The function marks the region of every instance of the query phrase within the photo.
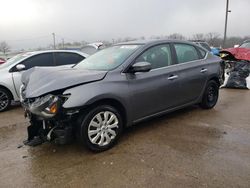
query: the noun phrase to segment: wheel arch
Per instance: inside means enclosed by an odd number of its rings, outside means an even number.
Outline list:
[[[217,76],[215,76],[211,77],[208,81],[208,82],[213,80],[214,81],[220,86],[221,85],[220,80]]]
[[[104,98],[100,99],[93,101],[87,105],[89,106],[87,107],[93,107],[98,105],[102,105],[104,104],[109,105],[117,109],[121,114],[122,119],[123,121],[123,125],[126,126],[127,122],[127,112],[125,107],[123,103],[120,101],[116,99],[112,98]]]

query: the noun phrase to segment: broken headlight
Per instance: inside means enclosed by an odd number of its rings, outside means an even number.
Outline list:
[[[54,117],[57,113],[61,105],[61,101],[58,96],[55,96],[50,94],[36,99],[35,100],[35,101],[29,105],[29,111],[32,113],[45,118],[50,118]]]

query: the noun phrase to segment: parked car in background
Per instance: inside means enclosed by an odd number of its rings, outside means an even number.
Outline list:
[[[220,50],[218,48],[210,47],[210,46],[206,41],[200,40],[192,40],[190,41],[202,47],[210,52],[215,55],[219,56],[219,54]]]
[[[24,71],[37,66],[44,66],[48,67],[57,66],[71,66],[85,59],[88,55],[84,53],[77,51],[50,50],[48,51],[40,51],[23,53],[15,56],[4,63],[4,64],[0,65],[0,112],[7,110],[11,104],[12,101],[19,101],[19,91],[21,84],[21,76]],[[45,78],[48,75],[44,75]]]
[[[0,58],[0,64],[6,63],[4,62],[6,61],[2,58]]]
[[[246,40],[240,45],[235,45],[234,48],[229,48],[221,50],[220,54],[223,59],[229,61],[242,61],[240,60],[250,61],[250,40]]]
[[[248,40],[244,41],[241,45],[235,45],[234,48],[246,48],[250,49],[250,40]]]
[[[78,139],[90,149],[94,151],[103,151],[112,147],[118,139],[124,127],[129,126],[152,117],[158,116],[194,104],[200,104],[201,107],[207,109],[213,108],[217,102],[219,91],[219,86],[220,58],[211,54],[202,48],[189,42],[170,40],[157,40],[155,41],[140,41],[118,44],[100,51],[94,54],[71,68],[35,68],[25,72],[22,77],[21,100],[27,115],[30,119],[31,124],[28,128],[28,140],[24,142],[26,145],[35,146],[46,141],[53,141],[60,144],[68,143],[76,133]]]
[[[81,51],[87,54],[91,55],[104,48],[104,44],[100,42],[95,42],[97,43],[91,43],[84,46],[80,49]]]
[[[235,48],[230,48],[221,50],[220,53],[222,59],[224,60],[226,72],[227,72],[228,78],[224,84],[224,87],[231,88],[250,89],[249,83],[248,85],[247,82],[248,78],[249,80],[250,70],[250,40],[246,40],[248,41],[245,41],[240,45],[235,46]]]

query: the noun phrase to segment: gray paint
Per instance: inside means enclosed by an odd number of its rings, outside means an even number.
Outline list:
[[[28,84],[28,96],[38,96],[39,92],[43,94],[50,92],[54,88],[60,89],[59,85],[64,88],[82,82],[78,79],[86,79],[85,74],[87,75],[88,81],[93,81],[90,83],[84,84],[65,90],[63,94],[70,94],[69,98],[63,105],[65,109],[82,107],[103,99],[113,99],[121,103],[126,110],[127,118],[127,124],[129,125],[155,115],[157,115],[190,105],[201,101],[201,97],[205,88],[207,81],[212,78],[219,78],[219,73],[220,67],[219,63],[221,60],[217,57],[210,54],[203,59],[176,65],[176,59],[173,58],[174,65],[157,69],[155,69],[145,73],[128,73],[127,70],[134,62],[135,58],[147,49],[153,46],[165,43],[180,42],[180,41],[159,40],[157,41],[135,42],[143,45],[135,52],[119,67],[114,70],[107,72],[106,77],[104,72],[77,70],[64,69],[57,72],[52,70],[46,69],[40,73],[33,72],[32,86]],[[37,83],[43,74],[47,76],[46,81],[41,81]],[[171,80],[168,78],[174,75],[177,75],[179,79]],[[49,81],[50,73],[53,73],[53,77],[55,80]],[[51,87],[46,87],[38,88],[45,83]],[[200,71],[207,68],[207,72],[203,73]],[[71,75],[72,72],[76,72],[78,74]],[[67,79],[63,79],[65,74]],[[192,45],[192,43],[185,42]],[[36,91],[37,88],[40,92]],[[61,78],[56,80],[59,77]]]
[[[22,77],[22,81],[26,86],[26,97],[29,98],[35,98],[50,92],[63,89],[77,85],[95,81],[103,79],[106,73],[105,71],[90,71],[81,69],[62,67],[35,67],[25,72]]]

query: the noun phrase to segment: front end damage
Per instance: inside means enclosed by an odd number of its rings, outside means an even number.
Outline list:
[[[64,103],[72,96],[70,94],[62,95],[67,89],[81,85],[90,83],[101,80],[107,75],[107,71],[93,71],[81,69],[64,67],[58,66],[60,67],[35,67],[23,72],[21,79],[23,85],[20,87],[20,100],[25,110],[25,116],[30,119],[30,125],[28,128],[28,138],[25,142],[26,145],[34,146],[47,141],[63,144],[69,143],[72,139],[74,135],[79,109],[73,107],[71,108],[63,108]]]
[[[30,119],[30,124],[27,129],[28,135],[27,141],[23,141],[25,145],[34,146],[39,145],[47,141],[56,143],[57,144],[66,144],[71,142],[74,136],[73,132],[74,132],[75,125],[77,121],[77,115],[79,111],[74,109],[66,110],[62,107],[63,103],[67,100],[68,96],[60,95],[55,95],[49,94],[44,96],[33,99],[22,99],[22,104],[25,110],[25,116]]]

